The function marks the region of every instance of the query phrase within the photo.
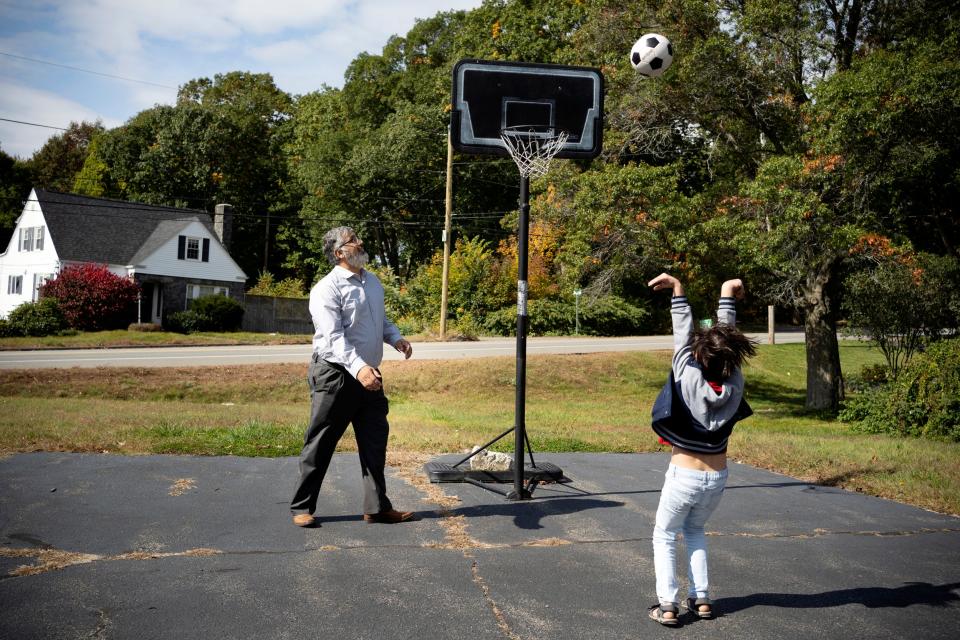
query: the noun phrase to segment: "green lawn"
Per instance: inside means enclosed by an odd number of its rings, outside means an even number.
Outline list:
[[[119,330],[114,331],[80,332],[74,335],[34,337],[8,337],[0,338],[0,350],[123,347],[152,346],[227,345],[248,344],[308,344],[313,336],[242,332],[224,333],[200,333],[184,334],[160,331],[154,332]]]
[[[297,454],[309,408],[304,364],[285,365],[136,369],[106,368],[0,371],[0,453],[43,450],[124,453],[185,453],[205,455],[284,456]],[[756,415],[738,425],[730,442],[730,458],[818,483],[848,488],[948,513],[960,513],[960,444],[853,433],[847,425],[804,411],[805,362],[803,345],[762,345],[746,371],[747,395]],[[651,405],[668,372],[669,352],[634,352],[579,355],[532,356],[527,363],[527,429],[535,451],[648,452],[662,450],[648,425]],[[484,443],[513,425],[515,360],[511,357],[468,360],[386,362],[382,368],[391,405],[391,451],[423,454],[454,452]],[[847,376],[882,357],[864,343],[843,342],[840,357]],[[497,443],[500,450],[511,450],[513,440],[510,436]],[[341,442],[342,450],[353,450],[354,442],[349,436]]]

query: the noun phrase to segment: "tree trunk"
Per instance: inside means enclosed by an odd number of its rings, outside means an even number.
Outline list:
[[[827,260],[813,268],[807,278],[804,291],[807,380],[806,409],[836,413],[843,394],[843,387],[836,327],[835,299],[832,294],[834,274],[834,260]]]

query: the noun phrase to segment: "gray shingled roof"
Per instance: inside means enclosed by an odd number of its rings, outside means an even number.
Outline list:
[[[197,221],[205,225],[216,238],[210,215],[204,211],[151,205],[36,189],[35,192],[48,229],[49,237],[57,251],[60,260],[126,265],[135,263],[134,258],[142,258],[149,254],[143,252],[148,242],[155,249],[190,222]]]

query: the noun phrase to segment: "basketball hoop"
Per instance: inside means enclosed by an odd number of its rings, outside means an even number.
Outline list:
[[[519,213],[517,221],[517,309],[515,398],[513,426],[466,457],[452,464],[437,460],[426,463],[423,468],[432,482],[468,482],[503,495],[508,500],[530,500],[535,486],[544,482],[570,482],[558,467],[549,463],[535,461],[526,428],[526,379],[528,316],[529,181],[546,175],[554,158],[589,159],[597,157],[602,149],[603,121],[603,77],[599,69],[523,62],[464,59],[454,64],[450,116],[450,146],[459,153],[511,156],[519,169]],[[497,472],[462,469],[463,465],[480,451],[484,451],[512,432],[514,436],[514,456],[510,471]],[[490,484],[509,481],[512,475],[513,490],[503,492]],[[529,457],[528,465],[524,460],[525,451]]]
[[[501,138],[506,148],[517,165],[521,176],[537,178],[544,176],[548,171],[551,160],[562,149],[568,138],[567,131],[555,131],[552,127],[529,125],[509,126],[501,130]]]

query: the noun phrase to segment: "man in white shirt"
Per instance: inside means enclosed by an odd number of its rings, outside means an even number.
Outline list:
[[[355,232],[350,227],[336,227],[324,236],[324,252],[334,268],[311,289],[309,306],[315,329],[312,358],[307,379],[311,390],[311,416],[299,462],[300,475],[291,505],[294,525],[305,527],[316,525],[314,514],[321,485],[334,451],[348,424],[353,423],[363,478],[363,516],[365,521],[394,524],[415,519],[414,513],[395,510],[387,496],[384,472],[389,425],[387,420],[388,402],[382,390],[382,378],[378,368],[382,360],[384,343],[390,344],[407,358],[412,356],[412,347],[385,315],[383,287],[375,275],[363,269],[369,258]]]

